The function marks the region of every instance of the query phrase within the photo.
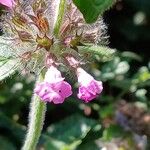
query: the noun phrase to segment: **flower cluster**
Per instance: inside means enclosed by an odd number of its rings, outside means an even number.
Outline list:
[[[70,84],[65,81],[64,82],[64,78],[62,78],[60,71],[58,71],[56,67],[52,65],[52,67],[51,65],[46,73],[44,82],[37,84],[35,89],[35,93],[40,96],[43,101],[49,102],[53,102],[54,104],[63,103],[65,99],[65,98],[69,97],[72,93]]]
[[[79,89],[78,94],[78,98],[86,102],[90,101],[97,97],[102,91],[103,87],[101,81],[97,81],[90,75],[84,70],[80,67],[92,58],[91,53],[85,52],[81,52],[79,47],[87,45],[102,43],[105,27],[100,18],[97,22],[90,25],[86,24],[83,16],[71,0],[66,0],[65,14],[62,21],[57,35],[55,34],[57,21],[60,0],[32,0],[26,1],[22,0],[10,1],[0,1],[1,3],[9,7],[11,7],[3,18],[3,22],[1,25],[3,26],[4,34],[0,41],[4,40],[8,43],[11,48],[13,54],[10,58],[16,61],[15,67],[23,73],[29,73],[31,72],[37,75],[41,73],[45,75],[44,81],[36,84],[34,92],[44,101],[47,102],[52,102],[55,104],[64,103],[65,98],[69,97],[72,93],[72,89],[70,84],[65,81],[65,78],[63,78],[60,71],[58,70],[60,66],[66,67],[73,71],[76,75],[78,81]],[[11,67],[14,69],[14,66]]]
[[[55,62],[51,56],[49,55],[47,58],[47,62],[48,62],[47,66],[49,66],[47,71],[45,75],[44,81],[42,83],[38,83],[35,88],[35,92],[43,101],[48,102],[52,102],[55,104],[63,103],[65,99],[65,98],[69,97],[72,93],[72,89],[70,84],[65,81],[64,82],[64,78],[62,78],[61,73],[57,68]],[[88,102],[92,100],[97,97],[97,95],[101,93],[103,88],[102,83],[101,81],[97,81],[90,75],[84,70],[79,66],[76,64],[78,64],[77,60],[74,59],[74,57],[68,56],[67,55],[66,59],[70,65],[71,66],[74,68],[77,76],[79,85],[78,98],[83,100],[86,102]]]

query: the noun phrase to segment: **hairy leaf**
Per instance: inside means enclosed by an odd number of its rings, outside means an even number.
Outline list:
[[[10,43],[6,43],[8,42],[1,39],[0,40],[0,61],[2,57],[4,58],[11,57],[15,56],[15,50],[12,48]]]
[[[14,56],[14,51],[9,45],[4,43],[0,43],[0,81],[4,79],[10,75],[15,72],[19,65],[19,59],[16,59]]]
[[[113,58],[115,53],[115,50],[105,46],[101,46],[95,45],[97,46],[79,46],[78,48],[80,52],[85,53],[91,53],[99,56],[101,61],[107,61]]]
[[[15,72],[17,69],[19,65],[18,61],[16,60],[8,60],[8,61],[4,63],[2,62],[0,62],[0,81],[4,79]]]
[[[99,15],[102,15],[104,12],[105,11],[111,7],[115,1],[116,0],[85,0],[87,1],[83,0],[73,0],[74,4],[76,5],[83,15],[84,17],[86,22],[88,23],[92,23],[96,21]]]

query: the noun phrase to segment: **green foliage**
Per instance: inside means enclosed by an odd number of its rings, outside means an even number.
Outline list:
[[[1,69],[0,74],[0,81],[4,79],[15,72],[18,67],[18,59],[14,59],[12,54],[14,50],[7,44],[5,43],[0,43],[0,71]],[[1,39],[0,39],[1,42],[3,40]]]
[[[16,149],[13,144],[9,141],[7,141],[9,140],[5,138],[0,136],[0,146],[2,150],[16,150]]]
[[[46,133],[44,136],[45,141],[44,145],[45,149],[47,149],[52,148],[53,150],[74,150],[77,146],[81,144],[83,139],[86,138],[87,134],[92,130],[93,130],[96,125],[98,125],[98,124],[95,120],[86,118],[84,116],[78,115],[73,115],[63,120],[56,124],[49,126]],[[61,146],[61,149],[60,148]]]
[[[113,139],[111,138],[116,138],[123,137],[121,136],[126,134],[126,133],[121,126],[115,125],[111,125],[110,127],[105,129],[103,133],[103,138],[102,136],[103,140],[107,140],[106,141]]]
[[[144,66],[139,68],[135,73],[130,71],[131,69],[130,65],[133,60],[133,57],[128,56],[118,52],[110,62],[104,62],[100,68],[93,68],[93,72],[97,79],[103,80],[105,87],[108,83],[110,92],[106,90],[102,93],[101,100],[96,100],[92,103],[88,104],[82,104],[75,99],[73,100],[67,100],[67,102],[59,107],[57,106],[49,105],[48,114],[46,120],[50,120],[53,119],[52,123],[49,127],[49,122],[46,126],[39,144],[39,147],[43,147],[48,150],[76,150],[89,149],[97,150],[102,147],[96,142],[101,138],[106,141],[108,140],[110,141],[115,138],[126,138],[128,134],[123,128],[117,125],[112,125],[108,128],[101,127],[102,122],[106,119],[115,117],[116,108],[115,106],[117,100],[124,98],[124,95],[128,95],[132,92],[132,100],[130,97],[129,101],[141,102],[149,108],[150,106],[148,99],[149,74],[150,72],[148,67]],[[28,78],[20,80],[18,76],[13,76],[13,80],[9,78],[5,81],[7,82],[0,85],[1,94],[0,95],[0,104],[1,108],[0,119],[0,128],[8,132],[1,134],[2,138],[4,135],[4,146],[6,141],[12,141],[13,146],[15,149],[19,147],[22,142],[24,135],[25,131],[22,125],[23,124],[27,123],[27,119],[28,111],[23,111],[28,105],[29,100],[32,93],[33,81],[28,79]],[[83,113],[87,111],[87,110],[97,114],[96,120],[84,116]],[[19,121],[12,120],[15,116],[19,116]],[[128,67],[123,66],[119,64],[126,64]],[[75,113],[79,113],[80,111],[80,116]],[[23,87],[19,84],[22,83]],[[115,95],[114,91],[117,91]],[[66,117],[64,120],[64,114]],[[129,133],[131,137],[133,136]]]
[[[83,144],[76,149],[79,150],[100,150],[102,149],[98,146],[99,145],[95,143],[97,142],[92,142],[90,141],[88,142],[84,144]]]
[[[86,0],[86,2],[83,0],[73,0],[73,1],[78,8],[80,10],[84,17],[87,23],[91,23],[95,22],[98,18],[98,16],[102,15],[104,12],[105,11],[108,9],[114,4],[115,0]]]
[[[146,127],[139,126],[131,118],[121,126],[116,122],[116,114],[118,102],[123,99],[127,102],[135,103],[144,107],[149,111],[150,109],[149,93],[150,89],[150,66],[145,58],[149,58],[148,53],[145,53],[144,48],[150,48],[141,41],[147,40],[149,45],[150,30],[148,26],[149,24],[148,18],[149,14],[149,0],[125,0],[129,8],[125,7],[122,2],[118,4],[123,10],[118,11],[119,16],[113,14],[109,19],[113,18],[113,32],[116,31],[113,37],[114,47],[120,47],[117,49],[133,50],[137,52],[126,51],[118,53],[108,47],[94,46],[79,47],[79,49],[83,54],[87,52],[90,53],[95,53],[98,59],[103,61],[103,63],[96,63],[93,67],[91,72],[95,77],[97,79],[103,81],[104,89],[102,95],[92,102],[88,104],[84,104],[80,101],[74,98],[69,98],[62,106],[49,104],[43,133],[40,141],[38,145],[38,149],[53,150],[98,150],[102,149],[111,143],[116,144],[119,140],[121,144],[124,143],[130,148],[124,146],[117,148],[121,150],[136,150],[138,143],[134,140],[135,135],[134,133],[138,134],[128,126],[128,123],[134,122],[134,128],[140,128],[143,132]],[[13,77],[7,79],[3,82],[0,83],[0,149],[9,150],[15,150],[20,149],[24,138],[26,126],[28,121],[28,108],[32,93],[34,82],[32,76],[22,79],[17,75],[13,75]],[[83,14],[87,22],[94,22],[99,15],[103,12],[99,4],[95,7],[96,1],[88,0],[86,4],[84,0],[81,1],[73,0]],[[1,65],[4,64],[6,69],[14,65],[9,62],[12,55],[8,55],[8,57],[4,57],[2,53],[9,53],[10,48],[5,40],[5,45],[0,44],[0,75],[2,74]],[[143,11],[146,17],[143,24],[137,25],[134,24],[136,12]],[[100,2],[104,6],[106,1],[98,1]],[[7,73],[6,71],[5,76],[9,76],[11,72]],[[124,36],[119,37],[117,33]],[[130,129],[127,132],[124,128]],[[86,7],[90,4],[90,9]],[[132,116],[137,116],[134,112]],[[127,12],[123,13],[124,8]],[[2,39],[0,43],[4,43]],[[80,112],[80,116],[76,114]],[[125,118],[122,117],[119,121]],[[143,141],[140,138],[140,143]],[[118,140],[116,143],[113,141]],[[107,60],[111,60],[108,63]]]
[[[8,117],[4,114],[0,112],[0,127],[3,128],[7,129],[12,134],[14,139],[17,141],[19,141],[19,138],[23,137],[25,133],[25,131],[22,126],[18,124],[14,121],[13,121]]]
[[[78,46],[79,51],[82,53],[86,53],[86,52],[90,54],[90,53],[93,54],[97,55],[99,59],[99,60],[105,62],[103,61],[108,61],[112,59],[113,59],[113,58],[115,54],[115,50],[105,46],[101,46],[95,45],[97,46],[92,46],[88,45],[90,46]]]
[[[108,117],[114,115],[115,111],[115,108],[113,104],[111,103],[108,105],[103,107],[99,110],[99,114],[101,117],[103,119]]]
[[[48,112],[46,119],[47,121],[52,120],[52,124],[46,122],[46,126],[39,144],[39,147],[45,148],[47,150],[80,150],[87,149],[97,150],[102,147],[98,144],[97,145],[97,140],[102,142],[103,140],[107,141],[108,140],[110,141],[115,138],[122,138],[127,140],[128,133],[121,127],[117,125],[114,125],[107,128],[102,127],[102,123],[105,119],[112,118],[115,116],[116,109],[115,105],[117,100],[124,98],[124,95],[128,95],[132,92],[132,100],[130,97],[129,101],[141,102],[149,107],[150,107],[148,99],[149,99],[148,94],[147,96],[148,91],[147,87],[149,86],[149,68],[145,66],[139,68],[135,73],[130,71],[131,59],[133,62],[133,58],[129,57],[121,53],[117,53],[112,60],[108,62],[104,62],[100,68],[93,68],[93,72],[97,79],[103,80],[105,88],[108,83],[110,91],[105,90],[102,95],[100,100],[96,100],[89,104],[83,104],[75,99],[71,100],[68,99],[63,105],[57,106],[49,105]],[[9,78],[5,81],[7,82],[0,85],[1,94],[0,95],[0,104],[1,108],[0,119],[0,128],[7,132],[0,135],[4,138],[4,146],[6,141],[11,141],[15,149],[20,148],[25,131],[22,125],[27,123],[27,119],[28,111],[21,111],[28,107],[28,103],[32,94],[33,80],[27,78],[20,80],[18,76],[13,76],[13,80]],[[96,116],[94,120],[92,115],[85,117],[84,114],[89,111]],[[17,115],[19,118],[19,120],[12,120]],[[128,67],[123,66],[119,64],[126,64]],[[23,87],[19,84],[17,83],[22,83]],[[121,69],[123,71],[115,71]],[[75,114],[80,112],[80,115]],[[111,77],[110,74],[114,74]],[[114,91],[117,91],[115,95]],[[133,135],[129,133],[131,137]]]
[[[102,71],[101,77],[104,81],[106,80],[110,80],[114,79],[118,76],[120,75],[124,75],[128,72],[130,67],[128,62],[120,59],[121,58],[117,56],[111,61],[109,61],[106,65],[105,63],[101,69],[101,73]]]

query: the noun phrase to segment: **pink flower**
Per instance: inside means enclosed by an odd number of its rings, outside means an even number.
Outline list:
[[[14,0],[0,0],[0,4],[4,5],[10,8],[12,8],[13,4],[14,4]]]
[[[69,97],[72,93],[72,90],[70,84],[65,81],[64,82],[64,77],[63,79],[59,70],[57,70],[57,68],[53,66],[51,66],[48,70],[45,76],[45,78],[44,82],[40,83],[37,84],[34,91],[41,99],[42,100],[46,102],[53,102],[55,104],[59,104],[64,102],[65,98]]]
[[[102,83],[101,81],[97,81],[90,75],[81,68],[77,68],[77,73],[79,85],[79,91],[77,96],[79,97],[77,98],[84,100],[86,103],[92,100],[98,96],[98,94],[100,94],[102,92],[103,88]]]

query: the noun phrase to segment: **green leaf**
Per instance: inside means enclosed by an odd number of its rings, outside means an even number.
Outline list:
[[[107,61],[111,60],[114,56],[115,54],[115,50],[105,46],[92,45],[94,46],[78,46],[78,50],[82,53],[89,53],[94,54],[100,57],[100,61]]]
[[[83,144],[76,149],[79,150],[102,150],[102,148],[100,148],[100,146],[94,141],[90,141],[88,142]]]
[[[4,63],[2,62],[0,62],[0,81],[4,79],[12,74],[18,69],[18,65],[19,65],[17,60],[8,60],[8,61]]]
[[[141,67],[135,76],[135,78],[136,78],[141,82],[145,82],[149,80],[150,80],[150,72],[148,68],[144,66],[142,67]]]
[[[127,51],[123,52],[121,54],[122,57],[128,58],[132,60],[136,60],[140,62],[142,61],[142,57],[139,55],[133,52]]]
[[[92,23],[96,21],[98,18],[100,14],[101,16],[104,12],[105,11],[107,10],[114,4],[115,0],[85,0],[87,1],[83,0],[73,0],[74,4],[76,5],[83,15],[85,19],[86,22],[88,23]]]
[[[19,140],[19,138],[22,138],[24,136],[25,132],[26,131],[22,128],[24,127],[20,125],[13,121],[3,113],[1,111],[0,114],[0,128],[3,128],[8,130],[8,132],[10,132],[12,136]]]
[[[103,133],[103,140],[107,140],[105,141],[109,140],[108,141],[112,139],[113,138],[122,137],[126,134],[127,134],[123,129],[123,128],[118,125],[111,125],[110,127],[105,129]]]
[[[103,118],[103,119],[113,115],[115,111],[115,108],[113,104],[108,104],[110,105],[104,106],[99,110],[99,115],[100,113],[101,118]]]
[[[14,56],[14,49],[12,49],[9,45],[4,43],[0,43],[0,81],[4,79],[15,72],[18,68],[19,64],[19,60],[17,57],[17,60]]]
[[[3,150],[16,150],[15,146],[10,142],[7,138],[0,136],[0,149]]]
[[[145,101],[146,103],[147,98],[147,96],[146,98],[147,90],[145,89],[138,89],[135,93],[135,95],[139,100],[144,102]]]
[[[74,150],[82,141],[86,136],[97,124],[97,123],[95,120],[86,118],[80,115],[73,115],[63,120],[56,124],[54,124],[49,127],[47,132],[46,135],[49,140],[46,140],[45,145],[44,143],[46,149],[47,148],[51,146],[49,145],[53,146],[53,149],[56,150]]]
[[[75,140],[84,138],[89,131],[96,125],[96,121],[91,119],[89,119],[79,115],[74,115],[72,116],[67,118],[63,120],[57,124],[51,125],[48,129],[48,133],[50,136],[66,142],[69,143],[73,142]]]
[[[125,74],[129,71],[130,67],[127,61],[121,61],[118,65],[115,71],[113,72],[117,75]]]
[[[44,148],[46,150],[50,150],[48,149],[57,150],[75,150],[77,146],[81,143],[81,140],[78,140],[70,144],[67,144],[59,140],[51,138],[51,137],[44,135],[43,138],[46,142],[45,141]]]

